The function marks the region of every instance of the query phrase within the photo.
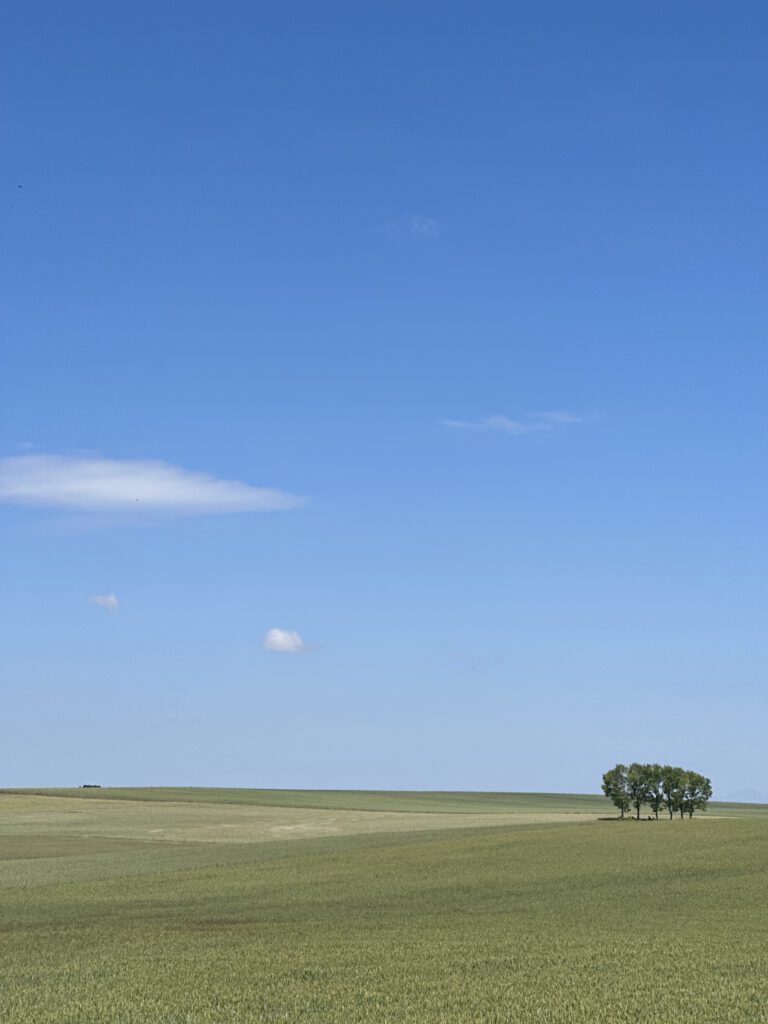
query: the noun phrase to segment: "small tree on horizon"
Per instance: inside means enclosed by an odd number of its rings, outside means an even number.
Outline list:
[[[627,784],[627,770],[625,765],[617,764],[614,768],[603,774],[602,787],[605,796],[609,798],[620,811],[620,816],[623,820],[626,811],[630,808],[631,802]]]
[[[696,808],[706,812],[708,802],[712,795],[712,785],[710,780],[697,772],[689,771],[684,773],[685,777],[680,810],[681,810],[681,818],[684,812],[688,813],[690,819],[693,815]]]

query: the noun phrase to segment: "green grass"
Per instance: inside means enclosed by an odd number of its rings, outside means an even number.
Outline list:
[[[340,836],[262,843],[188,842],[64,834],[54,825],[45,833],[29,818],[0,841],[0,1020],[5,1024],[244,1024],[281,1021],[302,1024],[471,1024],[475,1021],[541,1024],[761,1024],[768,1020],[768,814],[744,815],[739,818],[648,823],[531,824],[489,827]],[[417,794],[414,798],[453,798],[464,794]],[[495,796],[480,794],[481,814]],[[136,804],[114,812],[135,814]]]
[[[383,832],[401,832],[562,821],[581,823],[594,822],[597,814],[573,811],[561,812],[523,810],[474,813],[466,808],[461,813],[441,811],[338,810],[310,807],[158,800],[100,799],[81,799],[22,794],[0,795],[0,836],[78,837],[172,842],[237,843],[274,842],[302,838]]]
[[[546,793],[484,793],[462,792],[297,790],[223,789],[156,787],[149,788],[106,787],[93,789],[69,788],[50,789],[0,790],[0,794],[5,793],[75,797],[82,799],[103,799],[231,804],[345,810],[440,813],[581,812],[612,813],[612,805],[601,795],[550,794]]]

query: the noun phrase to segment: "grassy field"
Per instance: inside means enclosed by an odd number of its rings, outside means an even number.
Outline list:
[[[11,791],[16,795],[70,796],[81,799],[180,802],[309,808],[316,809],[437,813],[491,813],[508,812],[613,813],[612,805],[601,795],[446,792],[387,791],[219,789],[154,787],[150,788],[29,789]]]
[[[247,1024],[254,1022],[344,1022],[605,1024],[747,1024],[768,1021],[768,808],[741,807],[737,816],[639,823],[599,821],[607,809],[602,798],[503,794],[312,793],[249,791],[175,790],[72,790],[65,796],[0,795],[0,1020],[5,1024]]]

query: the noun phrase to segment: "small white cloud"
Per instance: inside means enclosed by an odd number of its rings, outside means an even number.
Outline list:
[[[239,481],[218,479],[205,473],[192,471],[157,460],[122,460],[91,456],[40,455],[15,456],[0,458],[0,502],[78,510],[136,515],[151,513],[184,515],[283,510],[295,508],[302,504],[302,499],[279,490],[255,487]]]
[[[522,435],[552,430],[559,426],[580,422],[580,417],[565,411],[537,413],[526,419],[512,419],[504,415],[493,415],[477,421],[472,421],[445,419],[441,421],[444,426],[455,429],[478,431],[492,431],[516,435]]]
[[[265,650],[281,653],[298,653],[304,650],[305,646],[301,637],[296,631],[292,631],[276,628],[272,628],[266,632],[263,641],[263,646]]]
[[[119,607],[119,602],[117,596],[113,594],[108,594],[104,595],[93,595],[88,599],[91,603],[105,608],[108,612],[113,613],[117,611]]]

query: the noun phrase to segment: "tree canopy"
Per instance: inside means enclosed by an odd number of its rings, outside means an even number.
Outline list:
[[[634,808],[639,821],[641,808],[645,805],[651,808],[657,820],[662,807],[667,809],[670,819],[678,812],[682,819],[686,813],[690,819],[696,810],[705,811],[713,790],[711,781],[699,773],[674,766],[633,762],[628,767],[620,763],[603,775],[602,790],[618,809],[622,819],[630,808]]]

